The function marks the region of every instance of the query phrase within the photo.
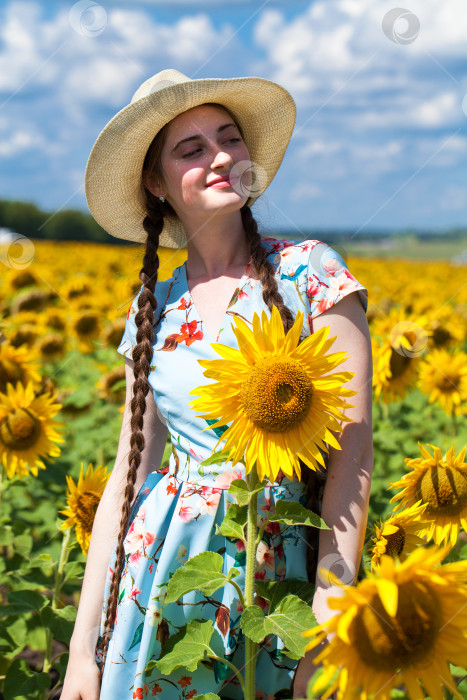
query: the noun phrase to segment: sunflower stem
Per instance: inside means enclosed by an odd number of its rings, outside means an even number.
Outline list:
[[[256,540],[257,530],[257,493],[253,493],[248,504],[247,535],[246,560],[245,585],[245,601],[246,607],[250,606],[254,604],[256,551],[257,544]],[[255,696],[255,678],[256,652],[257,644],[246,636],[245,643],[245,700],[254,700]],[[246,482],[250,491],[253,491],[258,481],[256,472],[253,468],[246,476]]]
[[[71,529],[66,529],[63,536],[59,561],[55,571],[55,583],[51,606],[52,610],[56,610],[59,602],[63,580],[63,574],[64,568],[68,560],[69,552],[69,548],[68,547],[71,533]],[[52,667],[51,658],[52,644],[53,638],[51,630],[47,628],[45,631],[46,633],[46,648],[43,666],[43,672],[48,673]],[[42,697],[45,699],[45,691]]]

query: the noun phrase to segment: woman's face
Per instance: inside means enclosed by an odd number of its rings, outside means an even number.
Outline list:
[[[154,178],[146,180],[146,186],[156,195],[163,193],[181,220],[200,214],[205,215],[238,210],[248,199],[251,182],[251,167],[248,151],[239,131],[229,114],[220,107],[209,105],[200,105],[179,115],[169,123],[165,143],[161,153],[161,164],[164,180],[161,184]],[[212,184],[220,178],[225,178],[222,184]]]

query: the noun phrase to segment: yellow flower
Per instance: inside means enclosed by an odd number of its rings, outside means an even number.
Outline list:
[[[103,372],[97,383],[99,394],[104,398],[111,402],[120,404],[125,401],[125,395],[126,391],[125,384],[125,366],[122,364],[107,372]]]
[[[210,344],[224,360],[197,361],[207,370],[203,375],[218,381],[190,391],[201,396],[189,404],[196,410],[206,412],[205,419],[219,419],[205,429],[215,428],[233,421],[216,443],[226,440],[224,451],[235,464],[245,459],[245,472],[249,473],[255,464],[260,481],[267,476],[272,483],[281,469],[291,479],[296,471],[300,479],[299,457],[314,471],[326,466],[319,448],[327,452],[325,441],[337,449],[342,449],[331,431],[341,432],[339,421],[351,421],[340,410],[350,405],[341,397],[355,395],[356,391],[342,388],[342,384],[351,379],[354,373],[346,372],[327,374],[348,358],[344,352],[325,355],[335,338],[327,339],[329,327],[322,328],[298,344],[303,322],[303,313],[299,312],[292,327],[286,336],[278,309],[274,306],[269,320],[263,310],[261,327],[259,315],[254,314],[252,331],[240,317],[233,317],[236,325],[233,329],[238,342],[239,350],[217,343]]]
[[[37,341],[36,346],[44,362],[45,361],[53,361],[65,355],[66,349],[66,339],[62,334],[50,332],[43,336]]]
[[[381,556],[385,554],[394,558],[398,557],[403,562],[406,558],[407,554],[413,551],[417,546],[427,543],[416,534],[429,524],[422,520],[426,504],[417,506],[413,506],[397,514],[392,515],[379,525],[374,526],[375,537],[373,539],[371,566],[373,570],[379,565]]]
[[[432,350],[421,363],[419,369],[419,385],[422,392],[429,395],[429,403],[438,402],[441,407],[450,415],[454,414],[459,416],[467,412],[467,354],[458,350],[449,351],[445,350]]]
[[[60,409],[62,404],[54,403],[55,397],[51,394],[42,394],[35,397],[32,381],[25,386],[18,381],[14,390],[12,383],[7,383],[7,394],[0,394],[0,456],[8,478],[12,478],[16,473],[21,479],[30,472],[36,477],[39,469],[46,468],[40,457],[45,457],[52,462],[53,457],[59,456],[62,450],[53,443],[64,442],[64,438],[56,432],[55,427],[64,427],[63,423],[51,419]]]
[[[371,329],[373,356],[374,360],[373,381],[376,400],[382,395],[383,403],[387,403],[403,398],[407,389],[412,387],[416,382],[418,365],[420,361],[420,354],[426,346],[432,331],[424,317],[415,317],[408,314],[401,308],[391,309],[385,317],[374,322]]]
[[[110,476],[106,467],[99,466],[94,471],[90,462],[85,475],[83,476],[84,463],[81,463],[80,473],[77,485],[70,476],[66,476],[68,488],[67,497],[67,509],[58,512],[68,517],[61,526],[61,530],[75,526],[76,538],[81,547],[83,555],[87,555],[95,514],[106,484]]]
[[[343,586],[343,596],[329,599],[329,607],[338,611],[330,620],[309,630],[304,636],[313,637],[306,650],[316,647],[329,633],[335,635],[325,649],[316,656],[316,662],[323,662],[324,674],[314,683],[313,692],[319,694],[337,672],[337,676],[328,691],[319,697],[326,698],[338,688],[338,700],[366,699],[390,700],[392,688],[404,683],[410,698],[416,700],[424,697],[419,682],[423,684],[426,693],[434,700],[444,700],[443,685],[457,698],[462,699],[450,672],[449,663],[465,667],[467,656],[467,561],[439,565],[450,548],[433,548],[416,548],[403,563],[383,554],[380,566],[355,586]]]
[[[464,460],[466,451],[466,447],[455,457],[453,445],[443,459],[440,448],[430,445],[434,451],[433,456],[418,442],[423,458],[405,459],[405,463],[412,469],[399,480],[390,483],[393,488],[403,489],[391,499],[391,503],[400,500],[395,509],[422,503],[427,505],[423,515],[425,520],[430,521],[428,526],[420,530],[419,535],[433,540],[438,544],[447,543],[449,538],[452,546],[455,544],[461,527],[467,532],[467,464]]]
[[[101,322],[99,313],[96,309],[88,308],[76,311],[71,324],[72,331],[75,333],[78,340],[78,348],[83,354],[92,352],[94,350],[93,341],[99,338],[101,331]]]
[[[41,376],[38,370],[37,355],[23,347],[15,347],[6,341],[0,344],[0,392],[6,392],[7,381],[13,384],[19,381],[23,384],[27,384],[29,380],[36,386],[41,382]]]

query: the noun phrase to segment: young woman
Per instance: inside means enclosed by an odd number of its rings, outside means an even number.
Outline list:
[[[78,614],[73,635],[62,700],[126,700],[154,696],[174,700],[214,691],[222,698],[242,698],[241,689],[232,671],[220,661],[208,660],[189,673],[182,668],[166,677],[152,666],[166,640],[191,619],[213,620],[215,631],[211,643],[218,656],[242,666],[244,643],[239,623],[241,607],[232,585],[209,596],[191,593],[178,602],[163,606],[168,577],[189,558],[205,550],[220,552],[225,559],[225,572],[234,564],[244,574],[242,543],[214,534],[232,500],[227,490],[231,481],[244,475],[240,464],[201,468],[200,464],[211,452],[223,429],[203,430],[210,425],[189,406],[192,389],[208,383],[198,359],[220,359],[211,343],[237,347],[231,319],[237,314],[251,326],[253,314],[278,308],[286,331],[291,327],[299,310],[305,311],[302,338],[327,325],[331,336],[336,336],[331,352],[346,351],[349,356],[341,368],[355,374],[345,386],[358,391],[346,413],[352,419],[337,436],[342,450],[329,448],[325,483],[304,466],[304,482],[280,476],[260,495],[259,512],[273,511],[278,498],[297,500],[320,512],[331,529],[319,532],[319,549],[312,565],[313,541],[302,528],[268,528],[259,549],[257,577],[266,580],[303,579],[315,583],[313,608],[320,623],[334,614],[325,601],[339,591],[317,573],[317,563],[351,585],[357,574],[365,535],[372,466],[371,397],[371,349],[366,315],[367,293],[335,250],[318,240],[286,241],[260,235],[250,207],[272,181],[284,155],[295,123],[295,105],[289,93],[279,85],[260,78],[191,80],[176,70],[164,70],[143,83],[129,104],[108,123],[94,145],[86,170],[86,194],[93,217],[113,236],[145,243],[140,290],[132,302],[119,352],[125,357],[127,385],[126,403],[116,462],[95,516]],[[281,653],[282,642],[272,634],[258,652],[256,681],[258,698],[304,698],[317,649],[297,662]],[[158,245],[175,248],[187,245],[188,259],[165,281],[158,280]],[[173,444],[168,470],[160,467],[168,431]]]

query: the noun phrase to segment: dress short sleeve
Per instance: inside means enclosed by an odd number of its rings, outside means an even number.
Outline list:
[[[138,310],[138,299],[145,285],[141,285],[141,287],[137,294],[132,301],[128,310],[125,327],[122,339],[117,349],[118,353],[126,357],[132,358],[133,349],[136,344],[136,335],[137,329],[135,321],[135,317]]]
[[[368,291],[351,273],[343,259],[338,252],[328,245],[322,242],[318,242],[312,247],[308,261],[307,294],[310,305],[310,318],[312,319],[324,312],[350,293],[357,291],[359,299],[366,314],[368,306]]]

